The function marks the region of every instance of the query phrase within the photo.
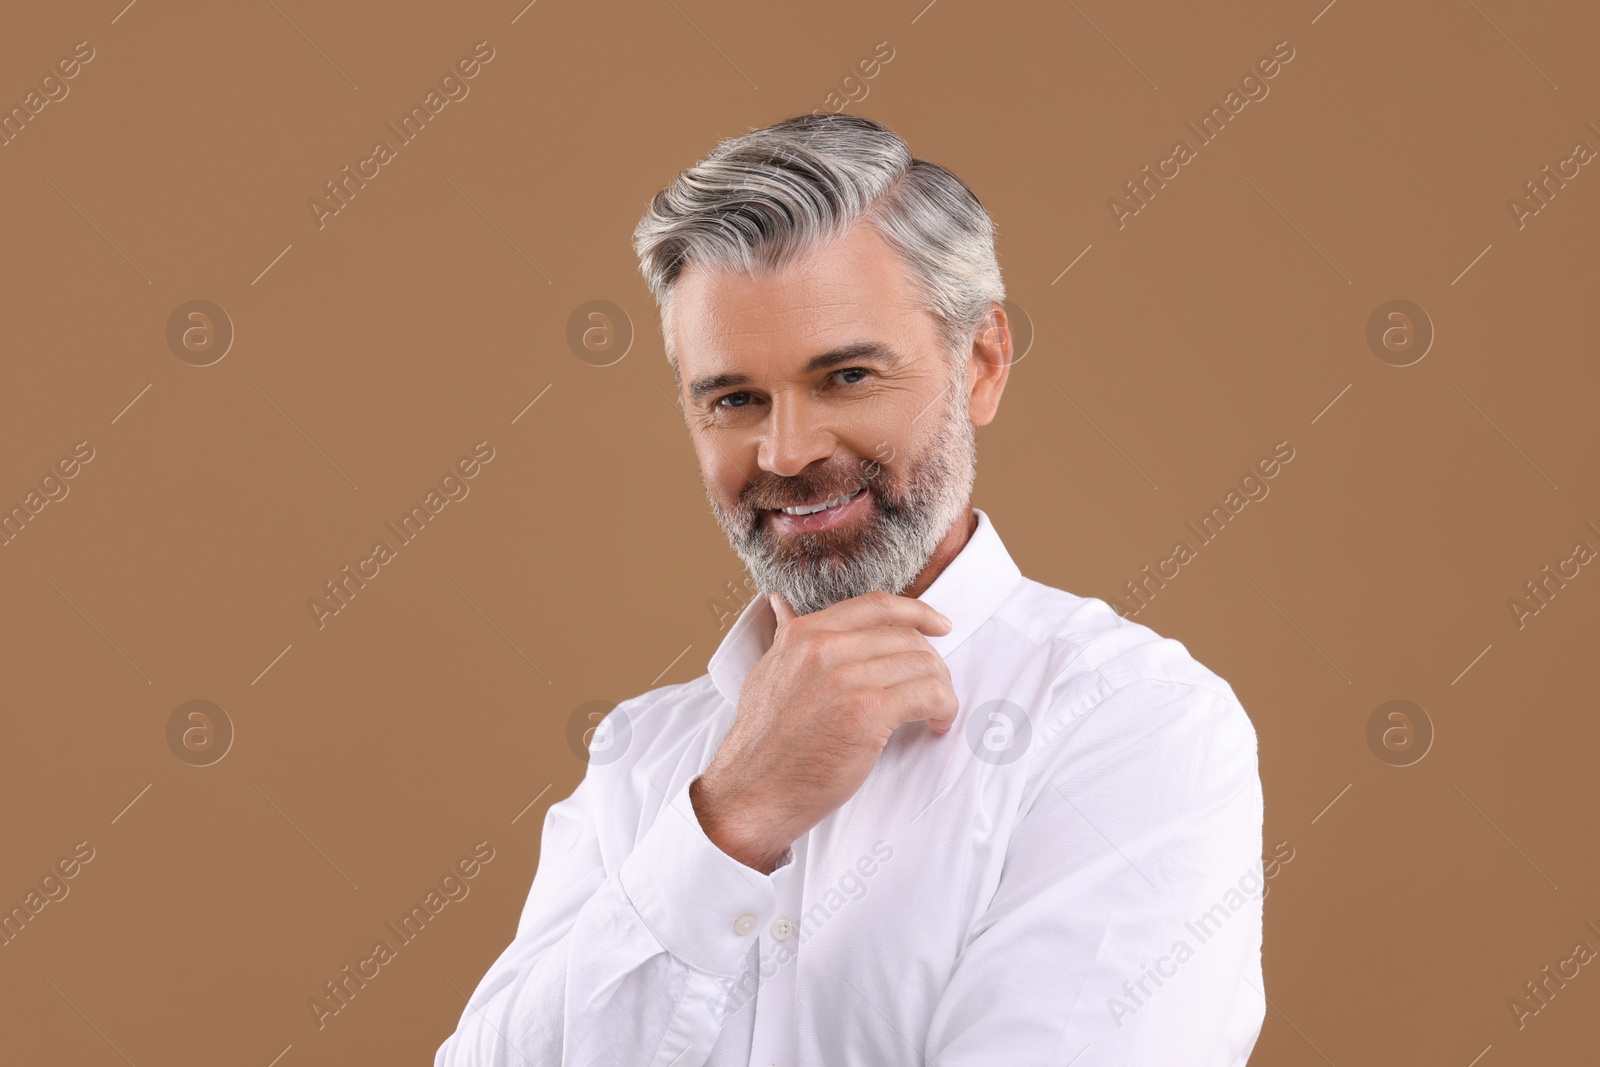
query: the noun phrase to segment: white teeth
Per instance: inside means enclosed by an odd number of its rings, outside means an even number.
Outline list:
[[[845,503],[862,490],[858,489],[854,492],[840,496],[818,504],[787,507],[780,509],[784,513],[797,516],[810,514]]]

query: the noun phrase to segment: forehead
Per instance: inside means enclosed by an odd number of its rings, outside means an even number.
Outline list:
[[[859,224],[837,240],[805,254],[779,270],[751,276],[692,263],[679,278],[674,296],[673,323],[676,350],[684,379],[730,369],[736,364],[741,371],[760,371],[762,363],[779,367],[799,362],[839,344],[872,339],[896,341],[911,349],[934,335],[934,321],[910,281],[902,261],[873,225]]]

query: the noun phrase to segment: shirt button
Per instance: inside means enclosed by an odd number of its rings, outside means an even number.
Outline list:
[[[792,922],[784,918],[779,918],[772,924],[771,931],[773,937],[779,940],[786,940],[790,938],[795,930]]]
[[[738,917],[733,924],[734,931],[738,934],[742,935],[750,933],[756,927],[756,919],[754,915],[747,913]]]

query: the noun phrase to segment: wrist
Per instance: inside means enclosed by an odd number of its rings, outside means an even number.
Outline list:
[[[789,842],[778,842],[769,835],[762,834],[751,827],[747,818],[740,818],[740,812],[749,813],[745,806],[721,793],[701,775],[690,783],[689,794],[691,804],[706,836],[726,854],[763,874],[771,874],[789,847]]]

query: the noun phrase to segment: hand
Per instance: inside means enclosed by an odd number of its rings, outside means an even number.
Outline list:
[[[852,797],[875,765],[892,732],[904,722],[924,719],[935,733],[948,734],[959,707],[948,668],[924,636],[950,633],[951,622],[923,601],[876,590],[799,618],[778,593],[770,597],[778,620],[774,641],[744,680],[735,719],[706,771],[691,785],[690,798],[707,836],[728,854],[763,873],[770,873],[791,843]]]

